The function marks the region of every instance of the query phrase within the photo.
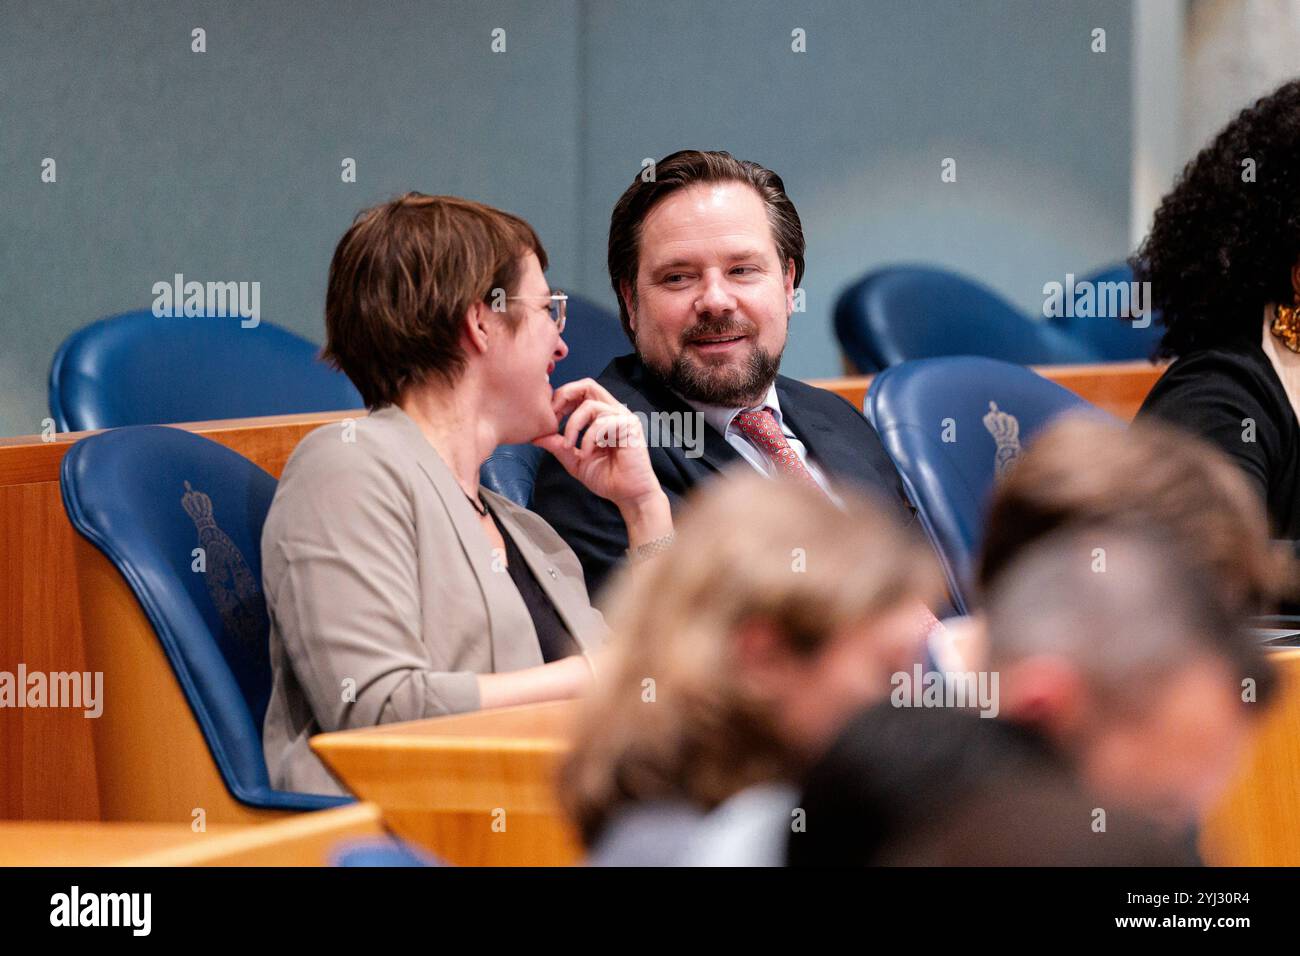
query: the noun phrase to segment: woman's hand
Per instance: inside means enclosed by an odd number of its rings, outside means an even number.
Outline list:
[[[570,415],[563,432],[535,439],[532,443],[549,451],[573,477],[594,493],[611,501],[620,507],[650,500],[662,491],[650,462],[644,431],[638,418],[593,379],[588,378],[565,384],[554,390],[552,401],[558,421]]]
[[[557,421],[569,416],[563,432],[534,439],[533,444],[550,452],[570,474],[592,492],[613,502],[620,510],[628,529],[629,544],[633,548],[672,532],[671,510],[650,461],[645,434],[640,420],[595,380],[588,378],[564,384],[554,391],[552,399]]]

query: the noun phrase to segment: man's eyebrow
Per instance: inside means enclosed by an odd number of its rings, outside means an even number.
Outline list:
[[[693,260],[677,257],[660,263],[653,263],[651,271],[661,271],[670,269],[692,267],[696,264]],[[727,254],[725,257],[727,261],[733,262],[742,260],[759,259],[763,258],[763,252],[755,247]]]
[[[658,263],[653,263],[652,268],[653,271],[659,271],[669,269],[689,267],[695,264],[692,261],[687,259],[678,257],[673,259]]]

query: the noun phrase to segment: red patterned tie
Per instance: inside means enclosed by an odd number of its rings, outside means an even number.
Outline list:
[[[734,420],[737,429],[750,441],[767,455],[780,473],[788,477],[807,482],[821,490],[815,478],[786,439],[771,410],[765,407],[741,411]]]
[[[808,483],[819,490],[824,491],[785,437],[771,410],[767,406],[742,411],[735,417],[734,422],[739,431],[766,454],[775,464],[779,472],[789,477]],[[942,625],[926,605],[918,603],[916,611],[918,630],[923,637],[928,636],[934,628]]]

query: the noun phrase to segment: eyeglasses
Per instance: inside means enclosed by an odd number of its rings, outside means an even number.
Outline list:
[[[549,313],[552,320],[557,325],[557,332],[562,333],[565,327],[568,295],[562,291],[557,290],[548,296],[506,296],[507,301],[514,300],[537,300],[545,298],[549,300]]]

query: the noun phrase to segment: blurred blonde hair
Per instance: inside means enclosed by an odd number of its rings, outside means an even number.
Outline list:
[[[623,571],[612,589],[607,617],[616,640],[582,716],[574,747],[561,773],[561,799],[588,845],[597,837],[621,804],[675,798],[709,809],[749,785],[782,777],[796,768],[799,759],[784,746],[766,708],[739,680],[735,635],[748,623],[760,621],[772,626],[793,653],[813,657],[840,631],[869,622],[908,600],[927,600],[941,593],[941,578],[928,546],[860,492],[839,488],[842,510],[817,489],[781,479],[768,479],[747,468],[701,489],[676,521],[677,539],[671,551]]]

